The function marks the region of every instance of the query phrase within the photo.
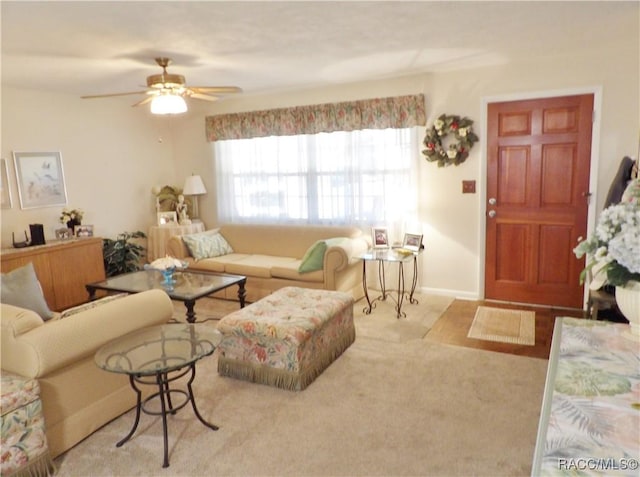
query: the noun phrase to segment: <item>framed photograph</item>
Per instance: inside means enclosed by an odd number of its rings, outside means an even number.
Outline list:
[[[93,235],[93,225],[77,225],[75,228],[75,233],[76,237],[92,237]]]
[[[177,215],[176,211],[166,211],[162,212],[157,212],[157,219],[158,225],[177,225]]]
[[[71,229],[64,227],[55,230],[55,236],[57,240],[67,240],[71,238],[72,237],[72,233]]]
[[[422,241],[423,235],[411,234],[405,233],[402,247],[408,250],[419,251],[422,245]]]
[[[0,172],[1,176],[0,178],[1,208],[8,209],[12,208],[12,202],[8,177],[7,161],[2,157],[0,160]]]
[[[64,178],[62,160],[60,152],[13,152],[14,162],[18,187],[18,192],[22,209],[67,205],[66,189]]]
[[[372,227],[372,234],[373,244],[374,248],[388,248],[389,246],[387,227]]]

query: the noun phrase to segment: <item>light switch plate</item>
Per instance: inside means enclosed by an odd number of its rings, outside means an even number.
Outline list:
[[[462,183],[462,192],[465,193],[476,193],[476,181],[474,180],[463,180]]]

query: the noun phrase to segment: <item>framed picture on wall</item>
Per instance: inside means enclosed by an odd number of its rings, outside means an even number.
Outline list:
[[[158,225],[162,226],[163,225],[177,225],[177,215],[176,211],[165,211],[163,212],[158,212],[157,217]]]
[[[386,227],[372,227],[372,234],[373,244],[374,248],[388,248],[389,246],[388,236],[388,232]]]
[[[12,202],[9,182],[8,177],[7,161],[2,157],[0,160],[0,178],[1,208],[6,209],[12,208]]]
[[[67,201],[66,188],[64,178],[62,160],[60,152],[13,152],[20,204],[22,209],[66,205]]]

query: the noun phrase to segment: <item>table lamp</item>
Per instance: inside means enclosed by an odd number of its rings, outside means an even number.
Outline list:
[[[187,177],[184,184],[183,191],[183,196],[193,196],[192,205],[193,203],[191,218],[198,218],[198,195],[206,194],[207,192],[202,180],[199,175],[193,175]]]

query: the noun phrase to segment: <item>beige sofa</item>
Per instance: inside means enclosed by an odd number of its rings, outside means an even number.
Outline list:
[[[104,344],[114,339],[141,328],[167,322],[172,316],[173,307],[167,294],[158,289],[119,298],[97,306],[88,305],[76,313],[63,317],[59,314],[46,321],[33,311],[6,304],[1,304],[1,370],[30,378],[36,378],[39,383],[47,438],[51,455],[55,457],[67,450],[105,424],[135,406],[135,393],[130,387],[127,376],[107,372],[98,368],[94,361],[95,352]]]
[[[189,269],[199,271],[222,272],[246,276],[247,301],[254,302],[285,286],[296,286],[308,288],[343,291],[349,293],[357,300],[364,295],[362,285],[362,264],[358,257],[370,247],[371,239],[358,228],[346,226],[309,226],[230,224],[205,232],[211,234],[220,233],[232,248],[234,252],[225,255],[197,260],[192,257],[182,237],[174,236],[169,239],[167,246],[168,254],[172,256],[189,262]],[[298,272],[301,261],[308,249],[318,241],[343,237],[343,240],[330,241],[324,255],[322,270],[303,273]],[[217,295],[229,299],[237,299],[237,290],[233,286]]]

